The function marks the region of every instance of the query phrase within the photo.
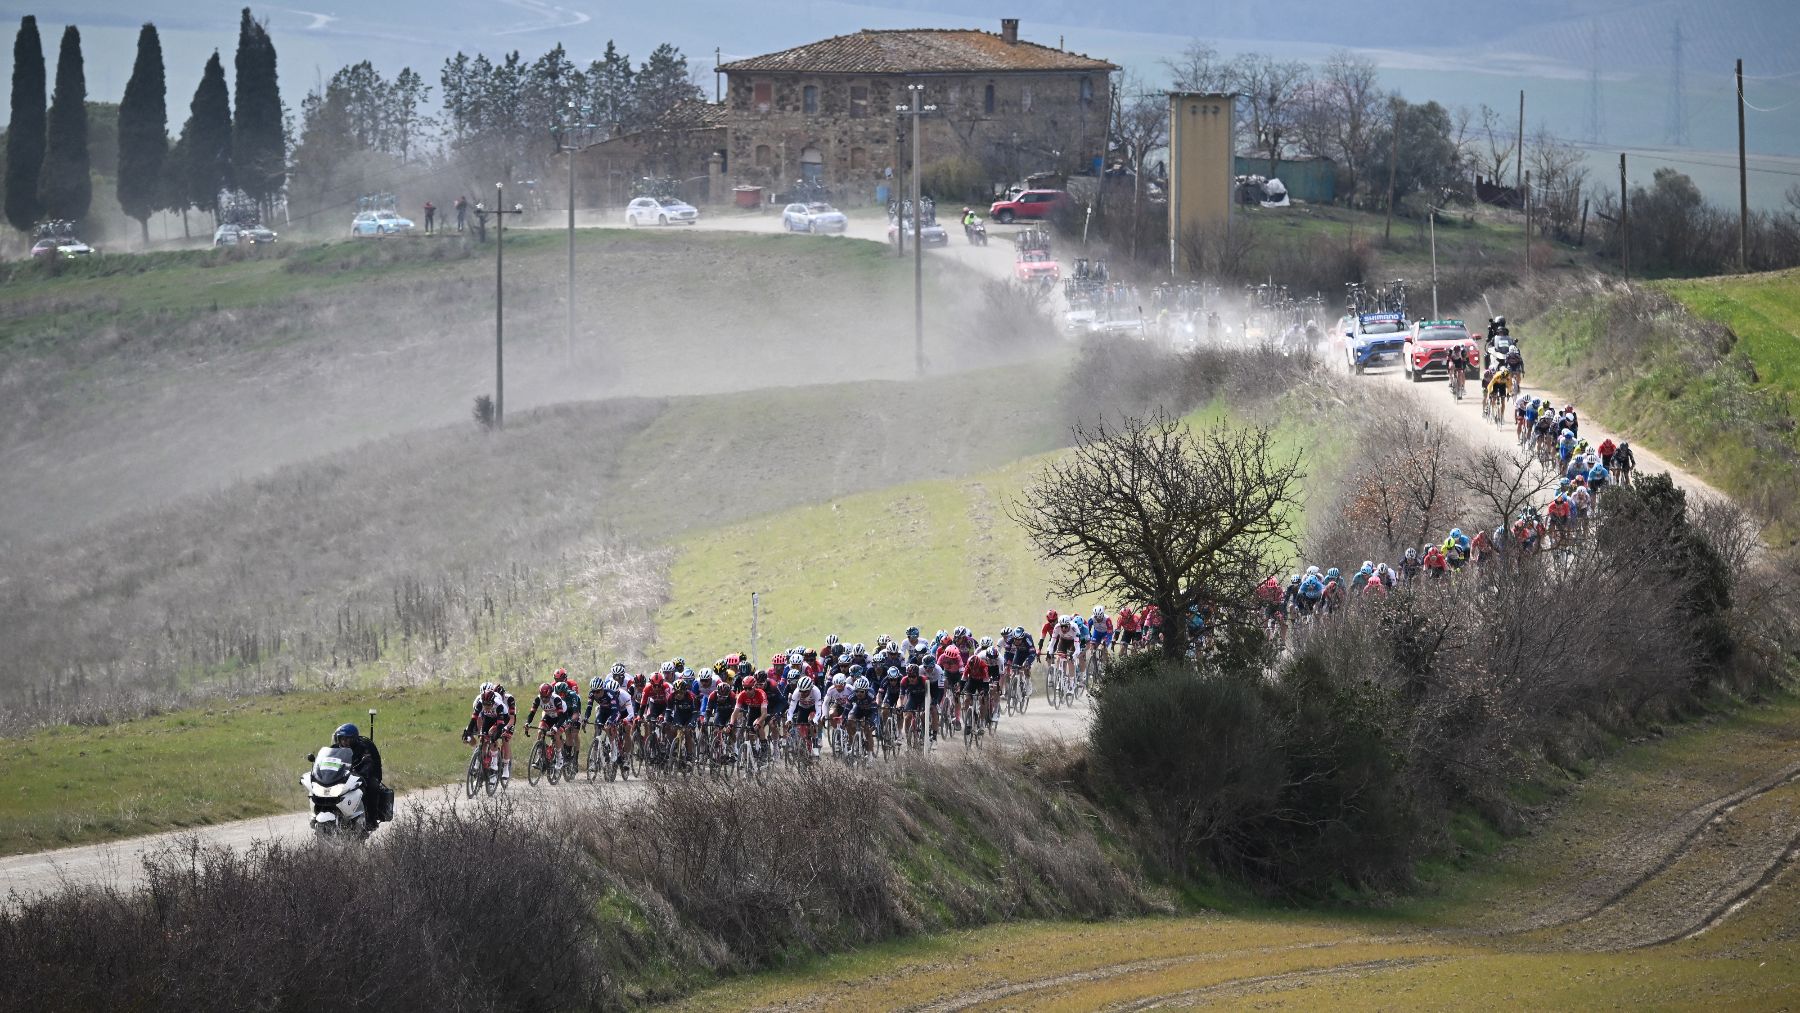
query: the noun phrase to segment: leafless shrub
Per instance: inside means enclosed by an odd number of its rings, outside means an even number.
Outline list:
[[[832,769],[760,783],[693,781],[657,786],[643,798],[560,817],[503,805],[443,809],[394,824],[369,848],[270,845],[243,854],[193,843],[152,856],[146,890],[72,889],[0,908],[0,1009],[219,1008],[301,1009],[340,1004],[346,994],[380,1008],[475,1010],[522,1006],[545,1009],[618,1008],[672,997],[719,974],[775,966],[797,957],[905,934],[1025,917],[1098,917],[1148,909],[1135,883],[1099,845],[1093,808],[1007,759],[988,762],[911,764],[891,777]]]

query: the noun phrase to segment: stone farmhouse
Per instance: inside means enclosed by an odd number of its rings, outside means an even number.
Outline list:
[[[843,191],[871,194],[882,181],[911,163],[904,120],[894,108],[910,102],[909,84],[924,85],[923,102],[937,108],[923,119],[922,160],[927,165],[954,157],[978,163],[991,179],[1014,179],[1030,171],[1090,172],[1105,154],[1113,63],[1020,39],[1018,19],[1004,19],[999,33],[964,29],[865,30],[719,66],[729,82],[722,116],[725,139],[724,176],[739,183],[781,187],[803,178]]]

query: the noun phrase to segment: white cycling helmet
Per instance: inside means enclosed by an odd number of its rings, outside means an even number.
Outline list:
[[[1100,605],[1096,605],[1093,610],[1092,614],[1096,617],[1103,617],[1105,614],[1104,606]]]
[[[828,647],[836,646],[841,642],[837,634],[831,634],[826,637],[825,644]]]
[[[832,677],[832,686],[842,686],[848,684],[848,676],[843,673],[838,673]]]
[[[624,678],[627,674],[627,668],[621,661],[613,665],[611,669],[611,674],[613,678]]]
[[[482,685],[480,691],[482,693],[489,692],[495,688],[495,683],[491,681],[485,681]]]
[[[857,679],[853,687],[854,692],[868,692],[871,687],[866,675]]]
[[[810,676],[802,675],[796,686],[797,694],[804,695],[814,690],[815,685]]]
[[[614,678],[608,676],[603,683],[603,692],[608,693],[613,693],[617,691],[618,685]]]
[[[596,676],[590,680],[590,692],[597,692],[602,691],[604,684],[602,677]]]

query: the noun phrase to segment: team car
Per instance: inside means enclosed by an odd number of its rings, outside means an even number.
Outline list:
[[[1019,251],[1016,258],[1014,269],[1015,278],[1021,282],[1053,283],[1060,280],[1060,266],[1051,256],[1047,250],[1028,249]]]
[[[641,197],[630,201],[625,214],[627,224],[634,226],[649,224],[665,225],[678,224],[696,225],[700,212],[694,207],[674,197],[651,198]]]
[[[30,252],[30,257],[42,259],[60,258],[71,259],[88,256],[94,253],[94,249],[78,239],[69,238],[65,239],[47,238],[36,242]]]
[[[782,224],[785,231],[818,234],[844,234],[848,228],[847,216],[828,203],[814,202],[810,203],[794,203],[787,205],[783,212]]]
[[[1408,327],[1403,313],[1391,312],[1380,312],[1360,315],[1354,318],[1344,318],[1352,324],[1343,336],[1347,368],[1359,375],[1372,366],[1399,363],[1404,352]]]
[[[414,222],[389,210],[363,211],[356,215],[352,224],[352,237],[378,237],[410,234],[415,228]]]
[[[1470,365],[1466,374],[1470,378],[1479,378],[1482,355],[1480,343],[1471,335],[1461,319],[1420,320],[1406,332],[1403,354],[1403,372],[1410,381],[1417,382],[1429,376],[1449,376],[1448,357],[1453,346],[1462,345],[1466,350]]]
[[[912,239],[914,234],[922,238],[922,245],[927,247],[936,246],[947,246],[949,241],[948,235],[945,229],[934,221],[929,220],[924,223],[922,228],[915,233],[914,224],[910,216],[905,222],[905,230]],[[887,232],[887,239],[890,244],[897,244],[900,240],[900,226],[890,220]]]

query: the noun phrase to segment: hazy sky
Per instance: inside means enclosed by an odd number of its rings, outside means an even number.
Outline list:
[[[590,0],[297,0],[299,7],[254,6],[277,42],[284,95],[293,107],[318,79],[349,63],[369,58],[388,74],[410,64],[434,84],[443,59],[458,50],[537,55],[560,40],[581,64],[598,56],[609,38],[638,60],[661,40],[680,45],[700,71],[710,67],[715,46],[726,59],[766,52],[865,27],[997,27],[1000,16],[1021,16],[1025,38],[1104,57],[1135,71],[1152,87],[1163,83],[1162,61],[1195,35],[1214,39],[1224,51],[1256,49],[1315,60],[1339,45],[1362,49],[1382,63],[1387,83],[1412,99],[1516,110],[1518,90],[1526,90],[1528,130],[1543,124],[1559,135],[1595,144],[1597,158],[1620,147],[1662,145],[1668,132],[1673,25],[1683,23],[1686,120],[1690,144],[1708,152],[1736,149],[1731,59],[1747,60],[1750,150],[1775,155],[1800,155],[1800,0],[1508,0],[1502,26],[1476,8],[1437,0],[1302,0],[1213,3],[1173,0],[1096,4],[1088,0],[892,0],[867,5],[817,0],[676,0],[671,5]],[[24,13],[37,13],[51,61],[63,23],[83,28],[90,98],[116,101],[127,78],[138,24],[151,19],[161,30],[168,64],[172,128],[180,123],[207,54],[218,47],[229,65],[241,5],[203,0],[59,0],[52,6],[0,0],[0,14],[10,29]],[[1760,163],[1796,174],[1752,173],[1759,204],[1800,182],[1800,163]],[[1590,133],[1591,77],[1600,79],[1600,133]],[[11,45],[0,46],[0,72],[10,76]]]

